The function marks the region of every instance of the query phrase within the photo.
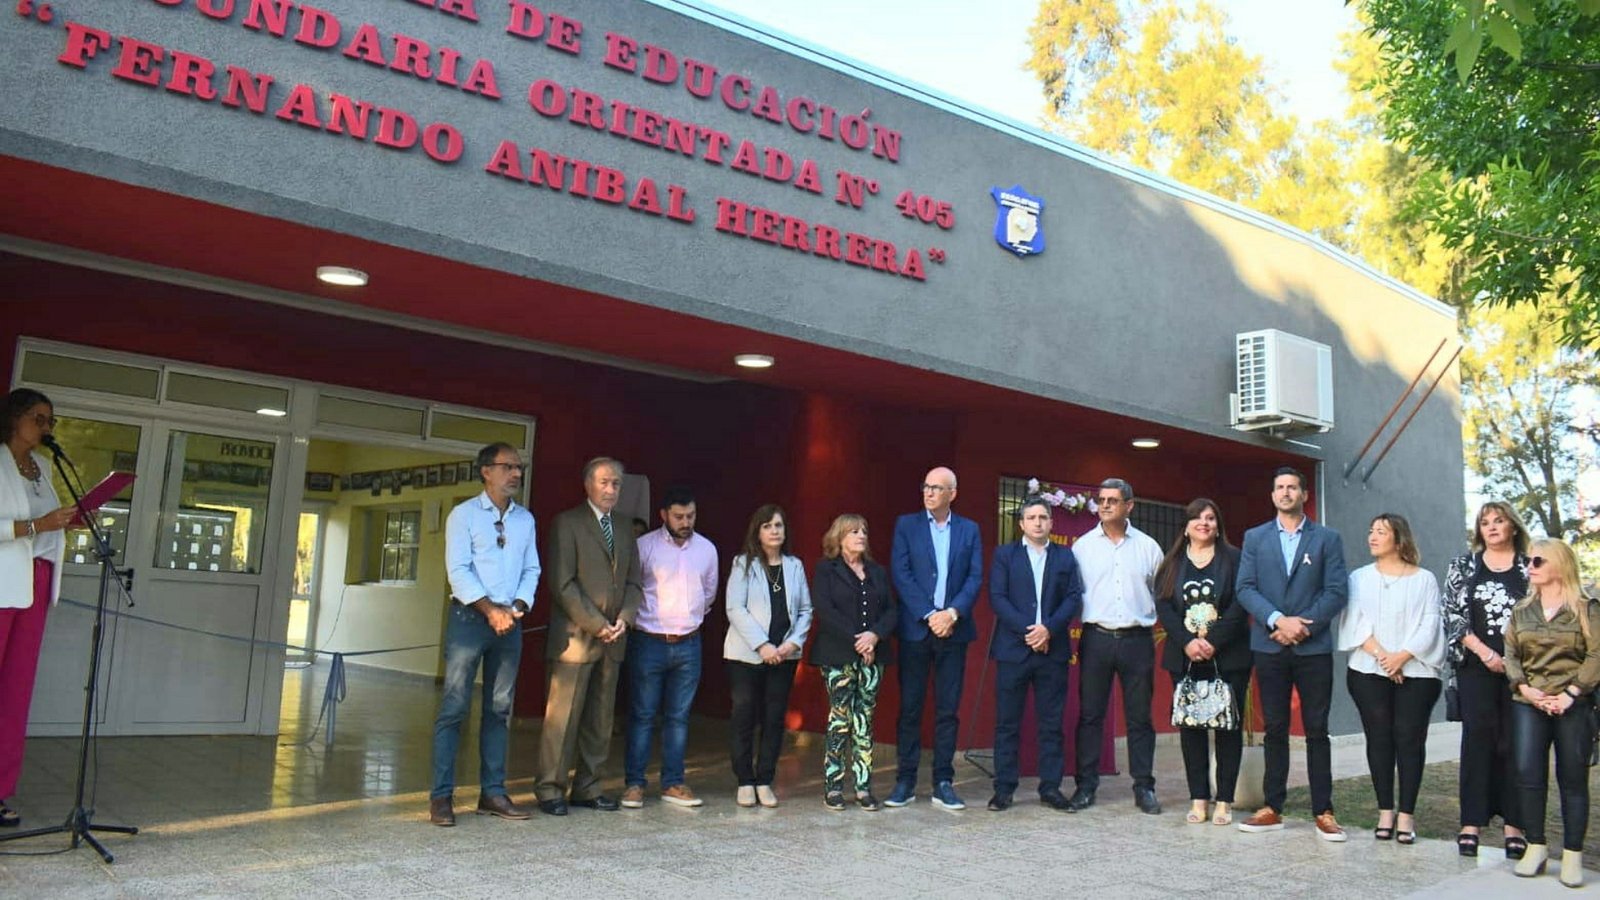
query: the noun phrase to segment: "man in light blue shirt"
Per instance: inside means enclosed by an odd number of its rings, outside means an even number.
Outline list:
[[[470,710],[472,688],[481,662],[485,697],[479,731],[480,813],[510,819],[529,819],[531,812],[512,803],[505,789],[505,764],[515,685],[522,651],[520,620],[532,607],[541,571],[532,513],[517,503],[525,467],[517,450],[504,442],[482,447],[475,460],[485,491],[453,508],[446,523],[446,565],[452,600],[444,641],[445,670],[443,694],[435,723],[433,746],[433,786],[430,796],[430,822],[442,826],[454,826],[453,796],[455,760],[462,724]]]

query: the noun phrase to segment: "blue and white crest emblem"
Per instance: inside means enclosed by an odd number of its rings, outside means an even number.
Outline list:
[[[994,233],[995,240],[1003,247],[1020,256],[1035,255],[1044,252],[1046,244],[1040,220],[1045,204],[1042,198],[1032,195],[1019,186],[1013,186],[1009,189],[991,188],[991,194],[997,205],[997,215]]]

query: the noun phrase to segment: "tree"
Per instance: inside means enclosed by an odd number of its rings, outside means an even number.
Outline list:
[[[1553,536],[1567,537],[1583,544],[1600,537],[1582,533],[1582,522],[1593,513],[1580,507],[1576,486],[1579,469],[1596,446],[1587,433],[1600,413],[1600,371],[1585,352],[1559,344],[1556,325],[1565,313],[1552,301],[1540,306],[1478,307],[1470,314],[1466,348],[1461,359],[1465,445],[1469,470],[1482,479],[1481,493],[1511,502],[1530,524]],[[1579,400],[1590,409],[1580,410]]]
[[[1467,262],[1461,288],[1466,295],[1493,304],[1549,304],[1563,312],[1558,326],[1568,346],[1600,348],[1600,138],[1600,18],[1569,2],[1543,4],[1538,15],[1521,18],[1511,39],[1500,23],[1534,1],[1465,4],[1480,11],[1484,32],[1499,36],[1484,48],[1483,34],[1461,29],[1464,12],[1460,0],[1365,0],[1364,7],[1381,47],[1382,66],[1375,86],[1384,96],[1383,121],[1388,138],[1448,177],[1421,182],[1412,207]]]

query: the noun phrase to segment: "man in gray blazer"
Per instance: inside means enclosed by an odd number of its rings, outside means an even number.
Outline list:
[[[1320,838],[1341,843],[1347,836],[1332,813],[1331,746],[1327,729],[1334,677],[1332,626],[1347,602],[1347,571],[1340,534],[1309,519],[1304,512],[1307,493],[1304,475],[1292,467],[1276,469],[1271,494],[1277,517],[1246,532],[1237,573],[1237,597],[1255,620],[1250,637],[1265,722],[1265,807],[1238,825],[1242,832],[1281,830],[1289,764],[1289,734],[1292,691],[1300,694],[1313,813]]]
[[[570,777],[570,804],[606,811],[619,809],[618,801],[600,792],[601,770],[609,754],[618,673],[625,657],[628,627],[634,624],[642,598],[641,573],[632,528],[613,521],[612,513],[620,493],[624,471],[622,462],[601,456],[587,463],[584,470],[585,503],[555,516],[546,555],[548,584],[553,600],[547,644],[548,674],[547,702],[540,741],[535,790],[541,812],[553,815],[567,815],[569,779],[576,762],[576,774]]]

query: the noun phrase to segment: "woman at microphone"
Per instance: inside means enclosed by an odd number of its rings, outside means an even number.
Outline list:
[[[27,722],[47,612],[58,596],[65,529],[76,516],[74,507],[61,507],[49,475],[49,461],[37,451],[55,425],[52,402],[39,391],[24,388],[11,391],[0,414],[0,439],[9,451],[0,462],[0,826],[18,826],[21,817],[7,805],[20,775]]]

